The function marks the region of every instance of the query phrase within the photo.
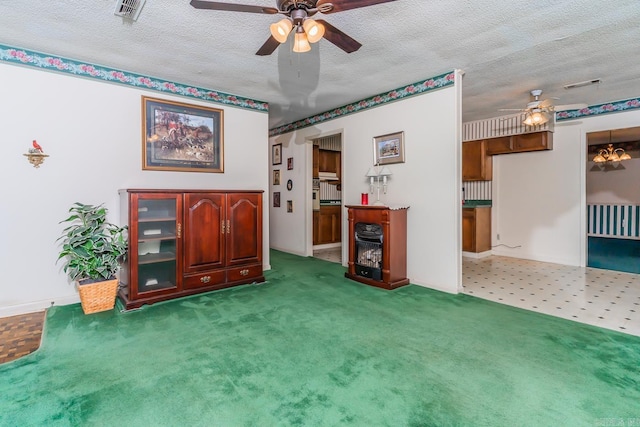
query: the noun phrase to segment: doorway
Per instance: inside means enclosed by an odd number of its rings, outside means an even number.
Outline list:
[[[586,201],[587,205],[587,266],[591,267],[640,274],[640,188],[637,184],[640,180],[640,127],[621,129],[609,130],[587,133]]]
[[[339,133],[318,138],[313,140],[313,164],[312,173],[313,187],[312,191],[313,221],[313,256],[322,259],[333,262],[342,263],[342,176],[342,135]]]

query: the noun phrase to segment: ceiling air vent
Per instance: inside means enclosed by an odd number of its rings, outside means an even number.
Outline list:
[[[118,0],[115,7],[114,14],[133,21],[137,20],[141,10],[146,0]]]

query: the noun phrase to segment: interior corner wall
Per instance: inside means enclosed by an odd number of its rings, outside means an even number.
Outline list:
[[[557,123],[553,135],[554,149],[547,151],[493,156],[493,164],[493,254],[568,265],[585,266],[586,260],[586,134],[590,132],[637,126],[640,121],[640,110],[606,114]]]
[[[52,304],[74,303],[79,301],[75,288],[56,262],[59,246],[56,241],[64,227],[58,222],[68,217],[68,209],[75,202],[94,204],[104,203],[109,210],[109,221],[119,223],[118,190],[126,188],[209,189],[251,189],[264,191],[264,266],[269,268],[268,165],[268,114],[191,100],[123,86],[7,64],[0,63],[0,79],[3,83],[3,92],[0,98],[0,114],[3,124],[4,155],[0,159],[0,172],[3,184],[3,204],[0,213],[0,270],[3,274],[0,295],[0,317],[40,310]],[[224,173],[210,173],[142,171],[142,154],[141,95],[224,109]],[[24,156],[35,138],[49,156],[39,168],[33,168]]]
[[[272,165],[271,169],[281,169],[281,185],[270,187],[270,198],[274,191],[281,191],[281,207],[275,209],[270,202],[271,248],[304,255],[312,245],[311,220],[312,215],[311,192],[312,181],[311,146],[314,137],[342,132],[342,240],[343,260],[347,260],[348,246],[348,226],[346,205],[360,205],[360,194],[370,190],[365,174],[373,164],[373,137],[401,131],[405,133],[405,163],[387,165],[393,175],[389,178],[388,193],[380,198],[388,205],[409,204],[408,217],[407,269],[411,283],[455,293],[458,289],[460,261],[460,224],[461,219],[460,198],[459,140],[458,88],[453,86],[377,107],[271,138],[270,145],[282,143],[282,165]],[[295,171],[286,171],[286,159],[294,156]],[[293,191],[287,191],[285,184],[290,177],[294,178]],[[287,213],[286,203],[288,199],[293,201],[294,213]],[[370,204],[376,196],[370,196]]]

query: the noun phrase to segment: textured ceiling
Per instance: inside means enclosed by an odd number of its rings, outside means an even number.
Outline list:
[[[458,68],[463,70],[463,122],[504,115],[497,109],[524,107],[530,100],[530,89],[543,89],[542,98],[558,97],[557,104],[585,103],[592,105],[640,96],[640,2],[636,0],[597,1],[591,0],[492,0],[403,0],[321,16],[327,21],[363,44],[359,51],[348,55],[324,39],[313,45],[311,53],[293,54],[290,44],[281,45],[271,56],[258,57],[254,54],[269,36],[269,25],[281,18],[275,15],[193,9],[187,0],[147,0],[137,21],[131,22],[113,15],[116,0],[1,0],[0,5],[0,43],[83,61],[269,102],[269,124],[271,128]],[[276,7],[276,0],[219,0],[231,3]],[[563,89],[564,84],[601,78],[603,83],[570,90]]]

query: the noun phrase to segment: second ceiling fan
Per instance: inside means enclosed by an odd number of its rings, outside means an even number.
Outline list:
[[[223,3],[214,1],[198,0],[191,0],[190,4],[195,8],[202,9],[258,13],[265,14],[281,14],[286,17],[270,26],[271,35],[255,54],[263,56],[272,54],[280,44],[286,42],[290,33],[294,32],[295,37],[293,51],[298,52],[305,52],[310,50],[310,43],[314,43],[324,38],[346,52],[351,53],[357,51],[362,45],[351,37],[322,19],[310,19],[317,13],[328,14],[390,2],[397,0],[276,0],[277,8],[262,6]]]

